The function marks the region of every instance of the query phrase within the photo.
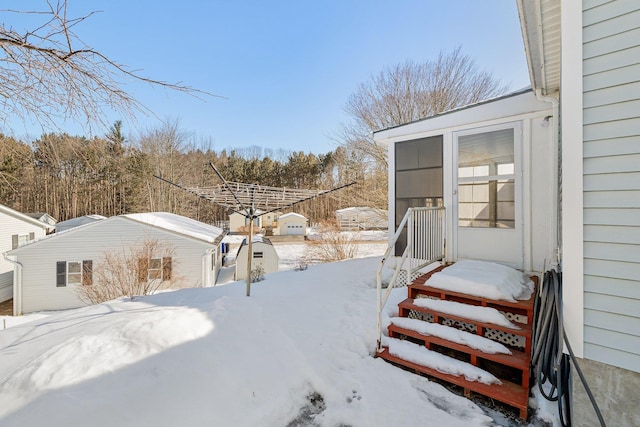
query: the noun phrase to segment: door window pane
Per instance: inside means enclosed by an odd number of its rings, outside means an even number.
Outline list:
[[[515,170],[514,147],[514,129],[505,129],[497,131],[462,136],[458,137],[458,207],[459,227],[515,228]]]

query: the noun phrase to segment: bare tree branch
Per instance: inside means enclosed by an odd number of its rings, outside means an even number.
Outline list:
[[[352,121],[343,123],[336,137],[341,145],[365,166],[366,181],[373,183],[371,191],[364,189],[357,195],[367,195],[369,200],[378,200],[386,205],[386,198],[379,197],[380,189],[386,189],[387,147],[375,143],[372,138],[372,132],[426,118],[461,106],[470,104],[502,94],[508,89],[487,72],[480,71],[472,58],[462,53],[459,47],[448,53],[441,52],[435,60],[420,63],[411,61],[386,69],[360,85],[348,100],[345,109]],[[375,207],[384,208],[383,204]]]
[[[73,30],[77,25],[87,20],[97,12],[92,12],[76,18],[68,18],[68,0],[47,0],[47,9],[26,11],[7,9],[0,11],[6,14],[27,14],[43,18],[42,22],[34,23],[34,28],[22,33],[4,23],[0,24],[0,112],[0,121],[6,123],[13,117],[24,119],[31,117],[41,124],[56,127],[56,119],[73,119],[89,125],[95,123],[106,126],[109,120],[104,113],[109,108],[117,111],[129,118],[134,118],[136,113],[154,114],[124,89],[124,80],[131,79],[198,97],[216,95],[179,83],[172,83],[147,77],[115,61],[98,51],[84,44]]]

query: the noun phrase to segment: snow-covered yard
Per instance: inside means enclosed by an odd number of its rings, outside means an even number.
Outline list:
[[[4,426],[47,425],[87,426],[173,426],[177,425],[258,426],[314,425],[389,426],[412,425],[481,426],[492,422],[478,406],[434,383],[401,370],[371,356],[375,347],[375,270],[380,258],[370,258],[312,266],[306,271],[287,271],[269,275],[266,280],[254,285],[251,298],[245,297],[243,282],[209,289],[187,289],[126,301],[119,301],[62,312],[0,332],[0,397],[0,423]]]
[[[5,426],[257,426],[403,426],[408,425],[483,426],[515,424],[483,409],[442,386],[373,357],[376,343],[376,302],[375,273],[381,258],[377,256],[327,264],[312,265],[302,272],[292,269],[301,249],[293,245],[282,245],[280,256],[286,267],[252,286],[252,297],[245,297],[245,282],[234,282],[212,288],[186,289],[54,313],[40,313],[13,319],[13,326],[0,332],[0,425]],[[386,324],[397,314],[397,303],[406,297],[406,289],[394,289],[383,316]],[[381,255],[386,245],[375,242],[365,244],[358,256]]]

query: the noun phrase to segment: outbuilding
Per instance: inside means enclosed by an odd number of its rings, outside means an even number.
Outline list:
[[[352,207],[336,210],[336,219],[338,226],[341,230],[350,230],[355,231],[359,230],[382,229],[386,229],[388,225],[388,211],[376,208],[368,207]]]
[[[279,260],[278,255],[271,241],[265,237],[255,236],[252,241],[252,271],[262,270],[261,272],[265,274],[277,272],[279,268],[278,266]],[[247,264],[248,258],[247,254],[248,248],[247,239],[244,239],[237,253],[236,259],[235,280],[242,280],[247,278]]]
[[[278,223],[278,231],[280,236],[292,235],[305,236],[306,234],[308,219],[304,216],[297,213],[292,212],[280,216]]]

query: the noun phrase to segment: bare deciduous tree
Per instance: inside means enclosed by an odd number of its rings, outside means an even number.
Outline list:
[[[352,119],[351,123],[343,125],[341,139],[348,147],[364,152],[375,159],[386,163],[386,148],[375,146],[371,139],[371,132],[421,119],[458,107],[474,103],[504,93],[507,88],[487,72],[479,70],[472,58],[462,53],[459,47],[449,53],[440,52],[436,60],[419,63],[408,61],[383,71],[359,87],[349,98],[345,109]]]
[[[361,85],[349,98],[345,108],[352,120],[342,125],[337,138],[345,149],[358,159],[358,162],[365,166],[366,182],[375,183],[370,196],[365,188],[358,193],[372,200],[382,200],[378,197],[381,186],[387,186],[381,180],[386,182],[387,158],[387,147],[375,144],[371,136],[373,131],[400,125],[434,115],[461,106],[470,104],[502,94],[508,89],[487,72],[479,70],[473,59],[462,53],[460,46],[449,53],[441,52],[435,60],[420,63],[409,61],[383,71]]]
[[[358,233],[346,232],[341,232],[335,224],[327,221],[321,228],[321,233],[317,239],[310,240],[305,259],[311,262],[320,262],[322,263],[340,261],[355,258],[358,247]]]
[[[142,76],[135,71],[115,61],[85,44],[74,31],[77,26],[92,16],[95,12],[76,18],[68,17],[68,0],[43,0],[46,6],[39,10],[23,10],[5,9],[0,11],[8,17],[18,14],[29,21],[30,29],[18,30],[6,23],[11,19],[5,19],[0,25],[0,112],[0,121],[6,123],[10,117],[31,118],[44,125],[56,125],[56,118],[71,118],[89,125],[93,122],[105,125],[105,110],[108,106],[128,117],[133,117],[135,112],[150,111],[123,89],[124,81],[131,79],[194,95],[208,93],[184,85],[157,80]]]
[[[173,247],[154,239],[145,239],[142,243],[122,247],[121,249],[105,252],[103,258],[99,260],[93,268],[91,284],[84,284],[76,288],[78,297],[84,302],[90,304],[95,304],[121,297],[127,297],[131,299],[138,296],[151,294],[161,289],[167,289],[179,287],[184,280],[176,274],[176,262],[173,255],[175,251]]]

